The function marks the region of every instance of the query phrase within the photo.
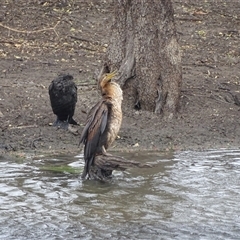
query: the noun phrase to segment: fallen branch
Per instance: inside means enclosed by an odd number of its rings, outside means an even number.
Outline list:
[[[139,162],[131,160],[128,160],[123,157],[111,155],[112,154],[108,154],[106,155],[99,155],[95,156],[94,163],[94,165],[90,167],[89,174],[89,178],[92,179],[104,181],[108,181],[112,176],[112,172],[113,170],[120,171],[124,171],[129,168],[150,168],[153,166],[149,164],[143,164]]]
[[[107,170],[113,170],[124,171],[129,168],[135,168],[133,167],[143,168],[147,168],[152,167],[151,165],[147,164],[143,164],[139,162],[131,160],[128,160],[123,157],[111,155],[109,154],[107,155],[98,155],[96,156],[94,161],[95,165],[102,169]]]

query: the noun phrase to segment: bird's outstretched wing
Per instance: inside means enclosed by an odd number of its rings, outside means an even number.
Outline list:
[[[84,156],[85,164],[84,171],[81,178],[85,178],[89,171],[90,166],[92,165],[96,154],[101,152],[102,148],[101,143],[102,145],[102,139],[104,131],[105,131],[108,120],[108,107],[107,103],[103,100],[101,100],[91,109],[88,115],[87,122],[84,128],[80,138],[80,145],[81,143],[85,144],[84,151]]]

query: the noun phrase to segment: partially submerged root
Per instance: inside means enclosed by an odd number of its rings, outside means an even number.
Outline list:
[[[124,171],[129,168],[148,168],[153,167],[149,164],[143,164],[139,162],[131,160],[128,160],[123,157],[108,154],[106,155],[99,155],[95,156],[94,165],[90,167],[89,174],[89,178],[92,179],[104,181],[111,179],[113,170],[120,171]]]

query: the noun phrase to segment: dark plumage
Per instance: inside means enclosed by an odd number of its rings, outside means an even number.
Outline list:
[[[53,112],[57,117],[57,120],[54,122],[53,126],[57,126],[66,129],[68,128],[69,123],[72,124],[77,125],[77,123],[73,118],[74,113],[77,100],[77,88],[74,82],[73,83],[73,78],[70,74],[59,75],[56,79],[55,78],[52,82],[49,87],[49,92],[50,100]]]
[[[121,106],[123,97],[122,96],[122,91],[120,87],[117,83],[111,81],[112,77],[114,77],[116,73],[114,72],[112,73],[104,74],[101,78],[99,82],[99,86],[102,94],[102,98],[90,111],[87,118],[87,122],[85,126],[81,135],[80,142],[85,144],[84,151],[84,155],[85,165],[83,173],[81,178],[85,178],[89,173],[90,167],[94,164],[94,160],[96,155],[106,155],[106,149],[113,143],[116,138],[120,128],[122,120],[122,113]]]

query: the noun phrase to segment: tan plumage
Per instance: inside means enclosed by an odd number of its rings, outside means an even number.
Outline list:
[[[85,143],[84,151],[84,155],[85,165],[83,175],[82,173],[82,178],[85,178],[89,172],[90,167],[94,164],[94,159],[96,155],[106,155],[106,151],[116,138],[121,126],[122,118],[122,113],[121,106],[123,97],[122,96],[122,91],[119,85],[111,80],[116,74],[115,72],[105,74],[100,78],[99,85],[102,94],[102,98],[90,111],[87,118],[87,122],[84,128],[80,138],[80,143]]]

